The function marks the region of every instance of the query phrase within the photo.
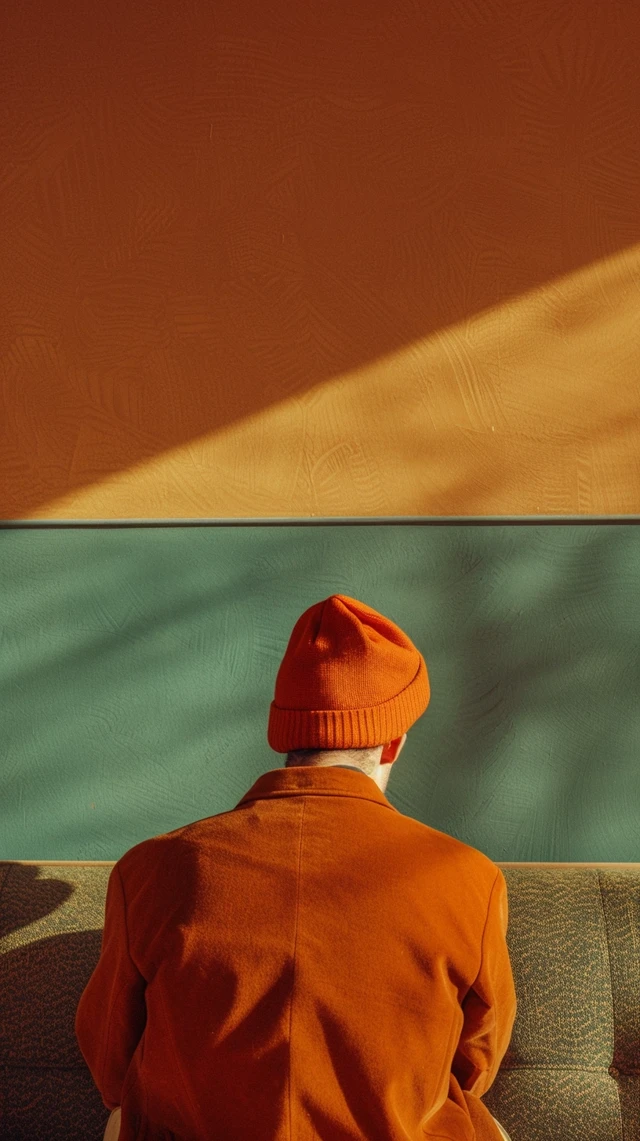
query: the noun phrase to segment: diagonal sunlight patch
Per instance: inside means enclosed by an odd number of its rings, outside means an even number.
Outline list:
[[[214,518],[328,516],[626,514],[640,511],[638,456],[640,452],[640,333],[638,320],[640,244],[417,341],[392,354],[339,375],[307,391],[41,506],[28,519]]]

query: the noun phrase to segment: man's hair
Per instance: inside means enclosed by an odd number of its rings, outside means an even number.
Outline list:
[[[330,753],[339,753],[342,758],[342,763],[355,765],[366,774],[372,776],[377,767],[377,753],[378,747],[359,749],[331,750]],[[287,753],[285,767],[316,764],[329,750],[308,749],[298,749]]]

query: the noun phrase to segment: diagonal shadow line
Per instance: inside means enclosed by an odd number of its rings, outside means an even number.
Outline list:
[[[599,262],[637,240],[637,188],[625,172],[637,144],[634,13],[591,10],[549,33],[549,13],[531,11],[520,26],[506,0],[484,22],[469,14],[421,12],[388,20],[378,12],[351,22],[342,9],[325,13],[323,32],[292,18],[284,0],[253,9],[247,36],[244,12],[203,10],[181,20],[168,1],[145,14],[134,6],[122,11],[117,30],[99,12],[90,30],[65,3],[55,9],[59,67],[48,73],[34,47],[53,31],[38,3],[7,31],[7,115],[15,127],[0,202],[11,239],[4,262],[11,335],[3,342],[11,454],[3,517],[19,518],[75,489],[247,417],[515,297],[545,282]],[[598,66],[586,77],[582,60],[616,60],[616,84],[602,84]],[[88,74],[106,77],[97,96],[87,96]],[[117,76],[110,65],[117,46]]]

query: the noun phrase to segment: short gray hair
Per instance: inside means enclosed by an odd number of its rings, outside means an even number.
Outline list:
[[[377,751],[379,746],[369,748],[337,750],[299,749],[287,752],[285,767],[306,765],[310,766],[317,765],[320,759],[328,753],[339,753],[343,759],[342,763],[355,765],[368,775],[372,776],[378,765]]]

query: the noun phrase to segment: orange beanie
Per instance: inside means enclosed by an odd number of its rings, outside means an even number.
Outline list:
[[[278,753],[304,748],[339,749],[374,747],[401,736],[424,712],[430,701],[430,687],[424,659],[405,633],[393,622],[359,601],[341,594],[334,594],[306,610],[295,624],[276,678],[275,698],[270,707],[267,735],[269,746]]]

